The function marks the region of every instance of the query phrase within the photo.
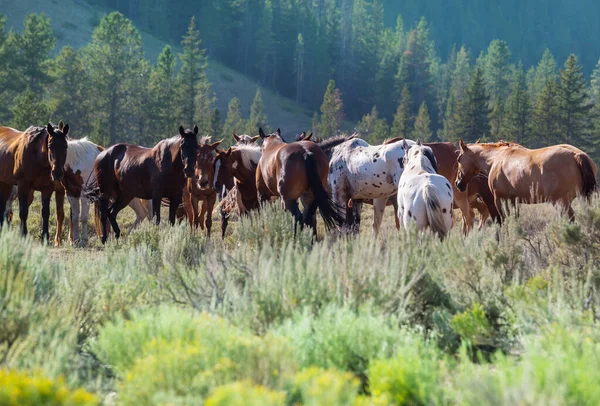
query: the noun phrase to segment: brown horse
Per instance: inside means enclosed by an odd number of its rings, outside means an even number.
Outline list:
[[[30,204],[34,190],[42,192],[42,238],[49,241],[49,233],[50,199],[54,191],[55,181],[63,180],[67,149],[67,138],[69,127],[61,121],[57,130],[50,123],[45,127],[30,127],[24,132],[7,127],[0,127],[0,213],[4,213],[7,201],[12,193],[13,185],[18,185],[19,212],[21,223],[21,231],[23,235],[27,235],[27,221]],[[4,216],[0,216],[0,227],[4,221]]]
[[[209,145],[210,137],[203,137],[200,141],[198,148],[196,159],[196,167],[194,177],[187,180],[187,184],[183,191],[183,205],[188,219],[192,227],[206,228],[208,237],[210,237],[212,222],[212,214],[217,195],[216,191],[213,187],[214,183],[214,167],[213,165],[214,157],[213,153],[223,140],[210,144]],[[203,202],[200,214],[198,212],[198,205],[201,200]]]
[[[342,225],[344,221],[342,209],[335,204],[327,190],[328,185],[327,180],[329,168],[329,161],[325,153],[315,142],[305,141],[295,142],[288,144],[283,140],[279,128],[274,134],[266,135],[260,127],[259,134],[263,140],[262,149],[262,155],[256,171],[256,185],[260,203],[276,195],[282,199],[286,209],[293,214],[297,224],[305,224],[311,226],[316,235],[316,221],[315,214],[317,207],[328,229]],[[301,214],[298,203],[301,197],[305,212]]]
[[[146,148],[129,144],[117,144],[107,149],[98,155],[94,167],[100,204],[101,223],[103,228],[102,243],[106,242],[108,234],[107,217],[112,225],[116,238],[120,238],[120,229],[116,220],[117,215],[135,197],[146,200],[152,200],[153,219],[160,224],[160,210],[162,197],[169,199],[169,220],[172,226],[175,222],[176,211],[182,201],[182,194],[187,178],[191,178],[194,174],[198,142],[197,138],[198,130],[197,126],[193,130],[186,130],[180,125],[179,135],[159,142],[154,148]],[[114,198],[114,202],[109,209],[109,201]]]
[[[514,205],[518,201],[531,204],[547,202],[562,206],[567,212],[570,219],[574,219],[574,212],[570,204],[579,194],[588,197],[597,189],[596,177],[597,167],[586,153],[570,145],[560,145],[530,150],[516,143],[504,142],[466,145],[461,138],[460,143],[460,152],[458,159],[458,174],[456,182],[458,189],[464,191],[471,180],[480,173],[488,175],[488,184],[493,193],[495,206],[503,217],[502,202],[506,201]]]

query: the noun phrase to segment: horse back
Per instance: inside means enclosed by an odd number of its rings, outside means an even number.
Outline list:
[[[14,176],[16,152],[23,133],[10,127],[0,127],[0,182],[3,182],[12,184],[16,183]]]

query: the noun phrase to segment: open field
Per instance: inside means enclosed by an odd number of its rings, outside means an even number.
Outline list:
[[[443,243],[429,234],[398,234],[388,207],[383,230],[378,239],[371,237],[371,207],[365,206],[362,231],[355,237],[330,236],[312,245],[308,230],[294,238],[292,217],[273,206],[251,221],[234,221],[225,240],[191,233],[186,225],[156,227],[147,222],[126,238],[101,247],[95,235],[86,249],[44,247],[35,238],[21,239],[14,227],[1,231],[0,242],[0,364],[14,372],[1,375],[6,392],[0,391],[0,405],[20,390],[21,396],[37,396],[50,384],[72,402],[55,404],[169,404],[254,405],[519,404],[596,404],[600,387],[597,365],[600,355],[597,313],[600,298],[598,268],[600,199],[575,204],[577,221],[570,223],[549,205],[523,207],[520,218],[509,218],[504,227],[490,226],[463,237],[459,223]],[[39,207],[32,207],[29,230],[39,234]],[[126,210],[120,218],[123,227],[133,220]]]

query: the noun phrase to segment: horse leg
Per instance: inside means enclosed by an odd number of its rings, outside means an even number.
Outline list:
[[[78,198],[74,206],[75,209],[73,217],[73,221],[76,227],[75,237],[75,241],[79,239],[79,245],[83,247],[83,246],[87,245],[88,239],[88,222],[90,206],[90,200],[84,197],[85,198]],[[78,235],[77,230],[80,230]]]
[[[177,196],[169,199],[169,221],[172,227],[175,223],[177,210],[181,202],[182,196],[183,195],[179,195]]]
[[[504,212],[504,208],[502,204],[502,200],[495,192],[494,195],[494,203],[502,221],[503,222],[506,216],[506,213]],[[510,213],[507,214],[510,215]]]
[[[50,202],[53,191],[53,188],[48,190],[42,191],[42,238],[45,242],[49,242],[49,228],[50,206]],[[64,210],[63,212],[63,221],[64,219]]]
[[[377,236],[380,230],[382,220],[385,208],[386,203],[388,198],[379,198],[377,199],[373,199],[374,218],[373,227],[373,236]]]
[[[102,232],[101,240],[102,244],[106,243],[108,236],[108,214],[109,208],[108,206],[109,202],[109,198],[106,196],[100,196],[100,224]]]
[[[25,184],[24,182],[20,182],[18,186],[19,213],[20,221],[21,233],[24,237],[28,232],[27,226],[27,222],[29,207],[29,199],[30,189],[29,185]]]
[[[0,229],[1,229],[5,220],[9,221],[9,215],[11,200],[10,200],[13,188],[10,184],[0,182]]]
[[[212,215],[216,201],[217,196],[216,193],[210,195],[204,202],[202,206],[202,218],[205,214],[207,219],[203,222],[206,228],[208,238],[210,238],[211,231],[212,225]]]
[[[79,227],[80,213],[80,199],[72,196],[66,196],[69,202],[70,210],[70,223],[69,240],[72,246],[76,245],[79,241],[79,237],[80,231]]]
[[[473,228],[474,224],[474,213],[469,203],[468,196],[467,192],[461,192],[454,188],[454,201],[455,205],[459,208],[462,214],[463,218],[463,233],[466,234]]]
[[[62,240],[62,236],[63,226],[65,215],[64,210],[65,190],[61,188],[61,189],[55,192],[56,212],[57,227],[55,235],[54,243],[56,247],[60,247]]]
[[[152,219],[156,225],[160,225],[160,210],[162,202],[162,196],[157,194],[157,195],[153,196],[152,199]]]
[[[313,235],[316,239],[317,235],[316,212],[318,206],[312,195],[305,193],[301,198],[302,203],[304,208],[303,216],[303,220],[304,224],[310,226],[313,230]]]
[[[110,222],[112,226],[115,233],[115,239],[120,239],[121,231],[116,220],[118,213],[128,205],[132,198],[121,195],[117,199],[110,209],[108,216]]]
[[[297,226],[299,222],[301,226],[301,230],[303,227],[303,217],[301,212],[300,211],[299,206],[297,200],[287,199],[284,202],[285,209],[291,212],[295,219],[294,230],[294,234],[298,233],[297,232]]]
[[[195,221],[197,217],[197,207],[195,207],[193,202],[192,195],[185,185],[182,196],[183,206],[186,213],[187,218],[191,228],[193,230],[195,224]]]
[[[395,222],[396,228],[399,231],[401,227],[400,219],[398,213],[398,204],[396,196],[392,196],[391,198],[392,200],[392,204],[394,211]]]

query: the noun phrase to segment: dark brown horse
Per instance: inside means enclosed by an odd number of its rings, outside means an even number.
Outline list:
[[[263,140],[262,149],[262,155],[256,171],[256,185],[260,203],[268,200],[273,196],[277,196],[282,199],[286,209],[293,214],[297,224],[303,224],[311,226],[316,235],[316,220],[315,213],[318,208],[327,228],[329,229],[342,225],[345,220],[341,208],[336,205],[327,191],[328,185],[327,180],[329,168],[329,161],[325,153],[316,143],[309,141],[295,142],[288,144],[283,140],[279,128],[274,134],[266,135],[260,127],[259,134]],[[298,201],[301,197],[304,208],[304,213],[300,212]]]
[[[34,191],[40,191],[42,195],[42,238],[49,241],[49,233],[50,200],[55,187],[55,182],[63,179],[67,150],[67,135],[70,128],[61,121],[57,129],[49,123],[46,127],[31,127],[24,132],[7,127],[0,127],[0,213],[4,213],[7,201],[11,194],[14,185],[18,185],[19,213],[21,224],[21,231],[23,235],[27,235],[27,222],[29,207]],[[4,221],[4,216],[0,216],[0,227]]]
[[[160,210],[162,198],[167,198],[169,202],[169,220],[172,226],[175,222],[176,211],[182,201],[182,194],[187,178],[191,178],[194,174],[198,142],[197,138],[198,130],[197,126],[193,130],[186,130],[181,126],[177,136],[161,141],[153,148],[146,148],[129,144],[117,144],[107,149],[98,155],[94,167],[100,203],[101,223],[103,228],[102,243],[106,242],[108,234],[107,217],[112,225],[116,238],[120,238],[120,229],[117,223],[116,218],[119,212],[128,205],[133,198],[152,200],[153,217],[158,225],[160,221]],[[114,203],[109,207],[109,203],[112,199]]]
[[[200,141],[197,153],[195,174],[193,178],[189,178],[183,192],[183,205],[188,219],[192,227],[206,228],[208,237],[210,237],[212,222],[212,214],[217,195],[213,187],[214,183],[214,168],[213,164],[214,158],[214,152],[222,140],[209,145],[210,137],[203,137]],[[198,202],[202,202],[201,212],[198,214]]]

